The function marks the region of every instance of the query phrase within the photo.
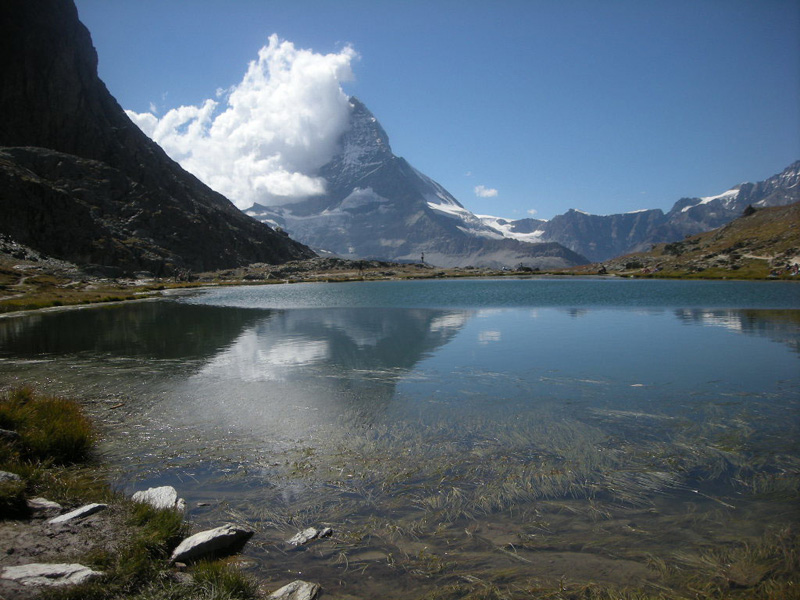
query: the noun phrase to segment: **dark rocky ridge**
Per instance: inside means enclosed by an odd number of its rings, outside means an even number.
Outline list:
[[[71,0],[6,0],[0,7],[0,74],[0,231],[23,243],[59,258],[111,267],[127,272],[146,270],[160,275],[186,269],[200,271],[232,267],[255,262],[279,263],[314,256],[308,248],[241,213],[232,203],[184,170],[132,123],[97,75],[97,54]]]

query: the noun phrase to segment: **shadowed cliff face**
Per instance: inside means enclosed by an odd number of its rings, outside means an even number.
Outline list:
[[[6,0],[0,7],[0,82],[0,147],[0,190],[0,230],[21,242],[63,259],[118,268],[124,271],[146,270],[163,275],[180,269],[209,270],[257,262],[277,263],[314,256],[309,249],[242,214],[233,204],[182,169],[132,123],[97,75],[97,56],[87,29],[80,23],[75,5],[69,0]]]

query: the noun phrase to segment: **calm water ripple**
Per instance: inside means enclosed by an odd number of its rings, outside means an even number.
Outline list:
[[[754,540],[797,523],[800,491],[800,305],[797,285],[773,282],[751,283],[552,279],[504,280],[307,284],[215,289],[177,299],[0,320],[0,376],[5,385],[33,383],[42,390],[83,397],[107,434],[102,448],[126,491],[170,482],[189,500],[189,515],[200,526],[231,520],[247,522],[259,532],[247,550],[257,575],[279,582],[292,570],[352,597],[408,598],[449,582],[477,579],[523,589],[533,579],[555,583],[566,574],[571,581],[664,586],[679,592],[686,584],[652,566],[655,559],[703,574],[700,558],[688,568],[685,556]],[[286,553],[285,541],[301,527],[331,523],[337,534],[305,551]]]

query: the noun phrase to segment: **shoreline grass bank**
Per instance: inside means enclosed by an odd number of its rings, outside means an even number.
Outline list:
[[[76,401],[37,394],[30,387],[12,389],[0,396],[0,429],[5,432],[0,438],[0,470],[19,476],[0,480],[0,540],[5,543],[5,556],[0,565],[39,563],[41,555],[53,562],[79,563],[104,573],[103,577],[75,586],[24,591],[24,597],[60,600],[112,600],[124,598],[138,598],[150,600],[253,600],[260,597],[258,584],[226,561],[205,561],[194,564],[183,573],[169,564],[170,553],[189,532],[190,527],[179,510],[159,509],[132,501],[113,489],[108,482],[105,466],[95,457],[96,430]],[[29,506],[28,501],[36,497],[48,499],[69,508],[95,502],[109,505],[101,517],[84,526],[70,528],[56,534],[44,529],[44,523]],[[0,586],[0,596],[9,591]],[[11,590],[16,594],[23,594],[23,590]]]

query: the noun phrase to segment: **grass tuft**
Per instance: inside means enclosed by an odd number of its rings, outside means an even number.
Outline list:
[[[18,443],[20,459],[32,461],[45,461],[60,465],[80,463],[89,459],[95,442],[95,434],[91,422],[83,413],[78,403],[72,400],[57,397],[37,395],[31,388],[25,387],[10,391],[0,402],[0,428],[15,431],[19,434],[20,438]]]
[[[216,600],[239,599],[245,600],[258,597],[258,586],[256,582],[236,568],[224,562],[214,561],[201,561],[193,566],[190,572],[194,580],[194,598],[207,598]]]
[[[6,480],[0,482],[0,514],[8,518],[23,518],[27,517],[29,512],[26,501],[26,485],[24,480]]]

